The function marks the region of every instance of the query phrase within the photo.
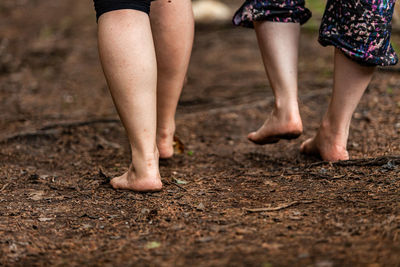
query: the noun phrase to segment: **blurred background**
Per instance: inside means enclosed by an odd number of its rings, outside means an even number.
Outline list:
[[[96,25],[92,1],[86,0],[53,1],[49,0],[1,0],[0,5],[0,127],[2,134],[11,133],[30,127],[34,128],[46,122],[61,120],[73,120],[96,117],[116,117],[98,61],[96,42]],[[230,19],[234,11],[243,3],[239,0],[227,0],[204,5],[198,5],[204,1],[193,1],[198,24],[191,67],[188,76],[190,81],[184,91],[181,103],[182,108],[190,110],[209,104],[223,105],[240,98],[265,96],[270,91],[264,90],[267,85],[253,30],[231,27]],[[313,17],[303,28],[300,69],[300,77],[304,72],[309,74],[317,72],[321,75],[312,75],[315,83],[328,82],[332,69],[330,63],[330,49],[323,49],[317,43],[316,36],[325,1],[311,0],[306,3],[313,13]],[[393,45],[398,48],[398,27],[394,27]],[[312,59],[312,64],[306,54],[320,55]],[[313,86],[307,85],[307,76],[301,84],[308,88]],[[397,19],[395,25],[400,23]]]

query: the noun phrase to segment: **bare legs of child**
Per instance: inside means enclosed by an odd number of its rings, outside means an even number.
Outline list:
[[[322,120],[321,124],[316,135],[303,143],[301,147],[301,152],[308,154],[312,154],[319,155],[323,160],[330,161],[348,160],[349,156],[346,148],[351,120],[353,114],[360,100],[372,77],[375,68],[371,67],[363,66],[346,57],[340,50],[335,49],[335,55],[334,62],[335,66],[334,73],[334,82],[332,95],[328,109]]]
[[[298,137],[302,132],[302,123],[299,111],[297,95],[297,68],[300,25],[295,23],[264,22],[254,22],[255,28],[264,64],[275,98],[275,105],[271,114],[260,129],[247,135],[250,140],[258,144],[267,144],[277,142],[281,139],[289,139]],[[322,121],[316,136],[305,141],[301,146],[301,153],[318,155],[324,160],[329,161],[348,160],[349,156],[346,147],[352,115],[372,77],[375,68],[361,65],[348,58],[336,48],[335,50],[334,88],[329,107]]]
[[[298,105],[298,97],[297,93],[298,89],[297,67],[298,59],[298,49],[300,29],[300,24],[296,23],[284,23],[263,21],[265,22],[255,22],[254,24],[265,68],[268,77],[275,97],[275,105],[273,111],[261,127],[255,132],[249,133],[248,139],[257,144],[266,144],[275,143],[282,139],[289,139],[296,138],[301,135],[303,128]]]
[[[183,38],[190,43],[185,45],[185,53],[176,52],[182,45],[178,36],[172,37],[169,41],[161,32],[165,28],[161,18],[173,20],[164,23],[172,24],[175,18],[177,22],[175,27],[179,29],[182,25],[181,16],[169,17],[167,9],[163,10],[159,7],[152,10],[154,16],[160,15],[151,27],[149,17],[146,13],[134,10],[119,10],[106,13],[99,18],[98,38],[99,42],[99,53],[103,68],[113,99],[122,122],[127,132],[131,147],[132,161],[128,171],[121,176],[112,179],[111,184],[115,189],[128,189],[136,191],[159,191],[162,187],[158,164],[159,156],[159,150],[157,146],[157,98],[168,95],[172,107],[176,107],[186,71],[188,59],[177,59],[172,56],[190,57],[191,41],[193,34],[193,29],[187,28],[189,37]],[[180,74],[168,78],[175,80],[182,79],[161,87],[161,92],[157,94],[157,78],[166,81],[166,75],[162,72],[169,69],[166,55],[170,55],[171,69]],[[162,122],[166,129],[174,129],[174,119],[166,121],[167,115]],[[172,1],[169,5],[185,5],[186,10],[191,1]],[[170,107],[164,108],[168,114],[172,113]],[[161,48],[167,50],[164,55],[160,52]],[[191,19],[191,14],[184,18]],[[152,29],[155,33],[153,41]],[[157,57],[161,57],[157,65]],[[176,12],[180,7],[174,7]],[[175,59],[180,63],[174,63]]]

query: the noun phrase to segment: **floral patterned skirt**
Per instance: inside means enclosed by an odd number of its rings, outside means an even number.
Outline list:
[[[341,50],[345,55],[362,64],[387,66],[396,64],[398,60],[393,48],[390,43],[392,17],[394,8],[395,0],[328,0],[327,4],[320,28],[319,41],[323,46],[332,45]],[[259,21],[288,22],[304,24],[311,16],[311,12],[306,8],[304,0],[247,0],[235,14],[233,20],[233,24],[248,27],[253,27],[253,21]]]

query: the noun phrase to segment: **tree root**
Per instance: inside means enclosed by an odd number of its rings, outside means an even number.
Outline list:
[[[400,164],[400,156],[380,156],[382,157],[370,158],[358,159],[342,161],[334,162],[329,162],[325,161],[317,162],[313,163],[306,167],[308,169],[315,167],[324,165],[339,166],[343,167],[352,166],[356,166],[360,167],[367,166],[382,166],[390,163],[394,165]]]

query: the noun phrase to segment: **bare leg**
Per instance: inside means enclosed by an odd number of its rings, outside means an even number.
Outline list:
[[[277,143],[280,139],[288,139],[297,138],[302,132],[303,128],[299,111],[297,95],[298,87],[297,70],[300,27],[298,23],[260,22],[255,22],[254,24],[264,64],[275,98],[275,107],[271,114],[260,129],[249,134],[248,138],[255,143],[260,144]]]
[[[151,12],[150,17],[156,51],[158,68],[157,99],[157,144],[160,154],[160,158],[168,158],[173,156],[173,138],[175,130],[175,114],[188,66],[193,43],[194,31],[194,22],[192,9],[190,0],[159,0],[152,3]]]
[[[375,68],[371,67],[363,66],[349,59],[339,50],[335,48],[335,59],[334,84],[332,97],[327,111],[324,116],[316,136],[304,142],[301,147],[301,152],[308,154],[315,154],[321,156],[322,159],[328,161],[336,161],[349,159],[347,148],[347,143],[350,125],[352,116],[360,100],[372,77]]]
[[[133,10],[119,10],[103,14],[99,20],[98,36],[100,56],[103,68],[113,99],[122,122],[127,132],[131,146],[132,156],[132,163],[127,173],[119,177],[112,179],[111,184],[115,189],[129,189],[137,191],[155,191],[160,190],[162,186],[158,164],[158,153],[156,145],[156,82],[157,78],[156,59],[149,19],[146,13]]]

